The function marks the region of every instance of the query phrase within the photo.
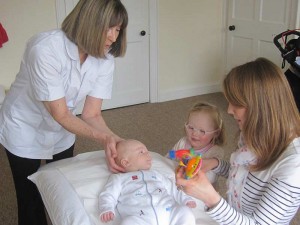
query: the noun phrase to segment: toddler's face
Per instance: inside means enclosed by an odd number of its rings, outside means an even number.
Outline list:
[[[198,149],[202,148],[209,144],[212,140],[218,133],[216,130],[216,127],[213,120],[209,114],[210,113],[204,112],[192,112],[189,117],[185,127],[186,135],[188,140],[191,144],[193,148]]]

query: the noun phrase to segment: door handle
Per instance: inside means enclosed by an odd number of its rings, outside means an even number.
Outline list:
[[[235,26],[233,25],[231,25],[228,27],[229,31],[234,31],[235,30]]]
[[[145,36],[146,35],[146,31],[142,30],[140,33],[141,36]]]

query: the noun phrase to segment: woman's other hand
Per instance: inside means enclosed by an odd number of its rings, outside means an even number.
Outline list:
[[[187,194],[196,198],[203,201],[206,206],[210,208],[214,206],[219,202],[221,198],[212,185],[209,181],[204,172],[201,170],[192,178],[188,180],[184,178],[184,168],[180,168],[177,173],[176,176],[176,185]]]
[[[107,165],[110,171],[114,173],[125,172],[124,168],[121,167],[116,164],[115,160],[117,156],[116,145],[119,141],[124,140],[114,135],[111,135],[106,138],[105,149],[106,159]]]

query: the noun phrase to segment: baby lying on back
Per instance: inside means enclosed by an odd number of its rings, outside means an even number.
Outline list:
[[[152,163],[152,159],[148,150],[144,144],[136,140],[123,140],[117,144],[117,151],[118,155],[116,161],[117,164],[125,169],[125,173],[112,174],[109,178],[107,183],[104,188],[99,197],[100,218],[102,222],[107,222],[113,220],[116,214],[116,207],[122,219],[121,225],[148,224],[156,224],[159,220],[161,224],[180,225],[195,225],[195,218],[190,208],[195,208],[196,206],[194,199],[187,195],[182,191],[177,189],[174,181],[157,171],[151,169]]]

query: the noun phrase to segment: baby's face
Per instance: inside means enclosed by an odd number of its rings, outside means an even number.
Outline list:
[[[128,159],[131,165],[134,169],[135,170],[147,170],[151,168],[152,163],[152,159],[150,154],[148,150],[145,145],[138,141],[132,140],[130,140],[130,142],[128,146],[127,146],[129,150],[128,151]]]

